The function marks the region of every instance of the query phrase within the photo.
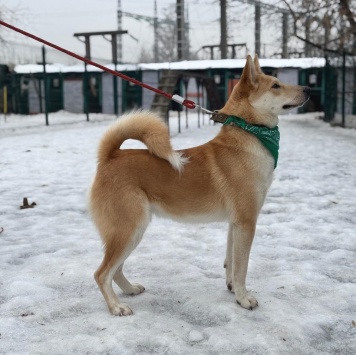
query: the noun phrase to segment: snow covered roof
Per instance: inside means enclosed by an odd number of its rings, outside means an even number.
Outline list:
[[[125,64],[116,65],[118,71],[153,70],[155,71],[164,69],[179,70],[200,70],[226,68],[226,69],[243,68],[246,61],[245,59],[226,59],[224,60],[205,60],[185,61],[175,62],[153,63]],[[261,67],[283,68],[299,68],[303,69],[308,68],[319,68],[325,66],[325,58],[296,58],[294,59],[260,59],[260,63]],[[70,66],[59,64],[46,64],[46,71],[49,73],[61,72],[63,73],[84,72],[84,65],[74,65]],[[35,73],[43,72],[43,66],[36,64],[28,64],[24,65],[16,65],[14,69],[16,73],[26,74]],[[87,69],[88,71],[101,72],[101,69],[88,65]],[[111,69],[114,69],[114,65],[110,64],[105,66]]]

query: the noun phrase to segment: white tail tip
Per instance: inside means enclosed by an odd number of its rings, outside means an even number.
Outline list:
[[[169,155],[168,159],[167,159],[174,169],[178,171],[180,174],[184,169],[184,165],[190,160],[187,158],[182,156],[182,153],[178,152],[174,151],[176,152],[171,152],[173,153]]]

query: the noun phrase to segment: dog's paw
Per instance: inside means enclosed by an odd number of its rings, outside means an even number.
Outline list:
[[[133,312],[129,306],[127,304],[123,303],[119,303],[111,308],[110,311],[113,315],[118,316],[125,316],[132,315],[133,313]]]
[[[129,288],[124,290],[124,294],[131,295],[137,295],[144,292],[145,290],[145,289],[142,285],[138,284],[132,284],[132,287]]]
[[[236,302],[242,307],[246,309],[252,310],[258,306],[258,301],[252,296],[246,295],[240,299],[236,299]]]
[[[145,291],[145,287],[139,284],[132,284],[133,288],[133,292],[132,295],[136,295],[144,292]]]
[[[231,290],[229,291],[234,292],[233,283],[232,284],[232,279],[229,280],[228,278],[226,281],[226,283],[228,290]]]

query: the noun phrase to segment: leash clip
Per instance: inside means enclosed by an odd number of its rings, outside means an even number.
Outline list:
[[[225,114],[221,113],[220,114],[218,110],[214,110],[216,111],[212,112],[212,116],[213,117],[209,118],[215,122],[218,122],[224,124],[229,116]]]
[[[182,97],[176,94],[174,95],[173,95],[171,99],[176,102],[190,109],[192,109],[196,108],[201,110],[209,114],[212,114],[213,112],[198,105],[194,102],[190,100],[185,99]]]

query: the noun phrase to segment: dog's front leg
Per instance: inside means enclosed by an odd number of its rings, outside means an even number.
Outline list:
[[[254,236],[256,225],[255,221],[243,221],[245,222],[234,223],[231,225],[233,241],[232,254],[232,275],[233,285],[237,303],[244,308],[251,310],[258,306],[257,300],[253,297],[249,295],[246,289],[246,277],[250,252]]]
[[[226,270],[226,283],[227,287],[230,291],[234,292],[232,282],[232,268],[233,248],[233,224],[230,223],[229,226],[227,241],[226,256],[224,264],[225,272]]]

